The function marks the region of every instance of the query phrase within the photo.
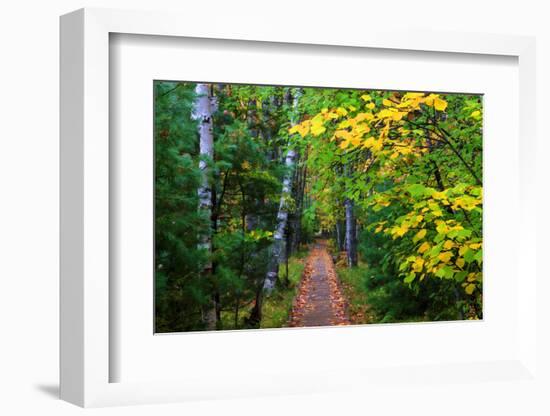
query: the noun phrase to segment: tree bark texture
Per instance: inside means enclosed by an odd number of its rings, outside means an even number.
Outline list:
[[[213,195],[210,180],[209,163],[213,160],[214,156],[213,122],[212,117],[216,107],[216,101],[210,85],[198,83],[195,89],[197,97],[194,105],[193,116],[198,122],[199,144],[199,153],[200,155],[199,168],[201,172],[201,182],[198,189],[199,205],[199,211],[203,213],[204,217],[210,219],[212,215],[212,197]],[[208,329],[216,329],[216,301],[214,296],[208,303],[203,312],[203,321]],[[212,228],[210,224],[206,231],[200,234],[198,244],[199,248],[205,250],[210,254],[212,251]],[[212,261],[209,259],[205,266],[203,273],[205,277],[209,277],[212,273]]]
[[[357,252],[356,219],[354,213],[354,203],[351,199],[347,198],[345,201],[345,216],[346,230],[345,234],[346,240],[346,245],[347,259],[348,267],[352,267],[357,266],[358,259]]]
[[[270,258],[267,272],[263,287],[266,292],[271,292],[275,286],[277,278],[279,265],[285,254],[285,229],[287,225],[289,213],[289,201],[292,195],[292,185],[293,173],[296,156],[296,152],[293,148],[289,148],[286,155],[285,160],[286,173],[284,177],[277,219],[277,224],[274,233],[274,237],[270,252]],[[290,122],[291,126],[295,126],[299,120],[298,107],[301,90],[297,89],[294,94],[293,101],[293,109],[291,113]]]

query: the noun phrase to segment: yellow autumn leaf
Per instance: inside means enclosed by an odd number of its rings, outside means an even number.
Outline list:
[[[469,295],[470,295],[474,292],[475,288],[475,284],[469,283],[471,284],[467,284],[465,288],[465,292]]]
[[[418,272],[419,272],[422,270],[424,263],[424,259],[420,257],[417,257],[412,266],[413,271]]]
[[[326,129],[322,124],[316,124],[311,127],[311,132],[314,136],[318,136],[327,130]]]
[[[345,130],[337,130],[334,135],[337,138],[348,140],[352,139],[351,138],[351,134],[349,131]]]
[[[289,129],[289,134],[294,134],[298,132],[300,127],[300,125],[299,124],[294,126]]]
[[[391,123],[390,120],[386,120],[385,124],[381,132],[380,133],[380,138],[383,139],[388,137],[389,136],[390,124]]]
[[[426,94],[424,93],[407,92],[403,97],[404,100],[408,100],[422,97]]]
[[[348,112],[345,108],[341,107],[339,107],[338,109],[337,107],[336,113],[341,116],[345,116],[349,113]]]
[[[389,118],[393,118],[394,111],[392,111],[388,109],[383,109],[377,114],[378,118],[382,119]]]
[[[311,119],[311,123],[314,125],[317,124],[321,124],[323,123],[325,119],[325,115],[328,111],[328,110],[326,111],[316,115]]]
[[[444,251],[446,252],[441,252],[438,256],[438,257],[442,262],[447,263],[449,262],[452,257],[452,252],[448,251]]]
[[[360,145],[362,140],[361,137],[357,136],[356,136],[352,138],[351,141],[352,146],[357,147]]]
[[[422,229],[415,235],[414,239],[417,241],[424,238],[427,232],[426,229]]]
[[[462,258],[460,258],[455,261],[457,262],[455,262],[458,267],[463,268],[465,263],[465,260]]]
[[[368,149],[372,147],[373,147],[375,140],[373,137],[368,137],[363,143],[363,148]]]
[[[349,146],[350,142],[350,140],[344,140],[340,143],[339,147],[344,150]]]
[[[448,250],[452,249],[455,245],[453,241],[449,240],[448,240],[443,244],[443,248],[447,250]]]
[[[447,198],[447,197],[444,192],[440,192],[434,191],[431,196],[435,199],[438,200],[446,200]]]
[[[371,110],[375,108],[375,104],[373,102],[369,102],[371,103],[366,104],[366,108],[370,109]]]
[[[371,101],[372,99],[370,95],[369,94],[365,94],[360,97],[360,98],[365,101]]]
[[[412,149],[409,147],[398,147],[397,150],[400,154],[406,155],[412,153]]]
[[[381,151],[383,147],[384,141],[383,139],[374,139],[373,137],[373,142],[372,149],[374,152],[378,152]]]
[[[346,119],[339,123],[338,128],[339,128],[343,129],[351,126],[350,120],[348,119]]]
[[[302,123],[302,127],[299,130],[299,134],[303,137],[304,137],[309,133],[310,127],[310,123],[304,123],[306,122]]]
[[[403,117],[406,114],[403,112],[394,112],[392,116],[393,120],[398,121],[400,121]]]
[[[436,96],[434,94],[430,94],[429,96],[424,99],[424,103],[429,106],[433,106],[434,100]]]
[[[356,121],[359,122],[366,120],[369,121],[373,119],[373,115],[370,113],[359,113],[355,118]]]
[[[402,225],[398,227],[395,227],[394,232],[395,236],[397,236],[402,237],[409,229],[410,228],[406,225]]]
[[[422,254],[423,253],[427,251],[430,247],[430,244],[426,242],[425,242],[418,248],[418,252]]]
[[[311,120],[307,120],[294,126],[289,129],[289,134],[299,133],[302,137],[304,137],[308,134],[311,123]]]
[[[434,98],[434,108],[438,111],[445,111],[445,110],[447,107],[447,102],[444,100],[438,97]]]
[[[370,128],[367,124],[361,123],[363,124],[358,124],[354,130],[355,133],[357,134],[361,134],[370,132]]]

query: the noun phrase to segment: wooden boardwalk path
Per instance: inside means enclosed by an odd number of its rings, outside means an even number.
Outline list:
[[[327,250],[325,241],[318,241],[312,248],[308,257],[290,318],[290,326],[301,327],[343,325],[349,325],[350,321],[347,309],[347,302],[342,293],[339,280],[334,268],[333,261]]]

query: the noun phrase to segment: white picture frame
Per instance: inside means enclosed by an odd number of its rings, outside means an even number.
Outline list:
[[[537,339],[536,300],[537,271],[534,246],[536,225],[532,178],[535,167],[535,113],[532,109],[535,95],[535,40],[528,37],[463,33],[404,32],[375,27],[366,33],[353,28],[333,34],[312,26],[306,31],[280,28],[267,23],[244,34],[237,34],[229,21],[207,27],[174,13],[125,11],[102,9],[83,9],[61,17],[61,340],[61,398],[82,407],[181,401],[203,398],[251,396],[255,395],[333,391],[377,384],[395,384],[394,378],[416,380],[429,384],[446,380],[445,373],[462,382],[506,381],[511,389],[529,388],[537,391],[543,387],[536,360]],[[522,273],[522,284],[517,293],[517,318],[519,325],[517,352],[507,360],[467,363],[447,363],[424,365],[406,369],[376,368],[350,370],[346,368],[332,370],[321,377],[315,373],[272,374],[268,380],[241,380],[230,387],[206,379],[190,378],[184,381],[110,382],[110,363],[116,359],[109,347],[110,302],[109,215],[110,166],[109,147],[109,36],[114,33],[259,42],[278,42],[283,44],[328,45],[339,47],[374,48],[460,54],[504,55],[517,58],[519,63],[519,107],[520,219],[518,240],[514,248]],[[485,394],[498,396],[498,389],[485,388]],[[452,394],[450,387],[441,394]]]

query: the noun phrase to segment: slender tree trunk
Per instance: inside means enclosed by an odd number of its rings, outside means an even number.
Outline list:
[[[280,264],[284,263],[285,267],[285,273],[283,283],[285,287],[290,287],[290,281],[288,276],[289,262],[289,258],[291,254],[292,240],[294,239],[293,230],[289,230],[287,226],[286,242],[284,248],[284,257],[280,260]]]
[[[307,150],[306,148],[302,165],[297,171],[296,178],[296,189],[295,194],[296,208],[293,216],[292,237],[291,246],[289,251],[290,255],[298,250],[301,242],[302,242],[302,215],[304,207],[304,200],[305,188],[307,177],[307,166],[305,163],[307,160]]]
[[[261,133],[260,126],[262,124],[257,122],[260,117],[255,108],[255,100],[250,99],[247,104],[247,128],[248,132],[252,138],[256,141],[260,138]],[[257,228],[259,222],[256,213],[258,210],[257,206],[259,203],[258,199],[254,198],[250,203],[254,205],[250,210],[251,212],[246,214],[246,228],[249,232]],[[243,201],[243,206],[247,205]]]
[[[297,155],[294,162],[295,165],[294,170],[294,174],[292,180],[292,198],[294,202],[294,209],[289,214],[289,218],[287,222],[286,235],[286,246],[285,255],[280,259],[280,263],[286,262],[288,257],[294,252],[296,234],[298,233],[297,224],[299,200],[300,177],[299,160],[299,155]]]
[[[356,224],[356,219],[354,213],[354,204],[351,199],[347,198],[345,201],[346,231],[346,247],[348,267],[352,267],[357,266],[358,259],[357,256],[357,247]]]
[[[236,299],[234,311],[234,328],[237,329],[238,329],[239,319],[239,310],[240,296],[237,296]]]
[[[287,225],[288,215],[288,201],[292,194],[292,184],[293,172],[296,155],[296,151],[291,148],[287,152],[285,159],[286,174],[284,175],[282,190],[277,218],[277,225],[274,234],[274,239],[270,253],[270,259],[266,276],[263,286],[264,290],[269,294],[275,286],[280,262],[285,250],[285,229]],[[297,89],[293,98],[293,109],[291,119],[291,126],[298,124],[298,108],[299,98],[301,94],[301,90]]]
[[[200,156],[199,167],[201,171],[201,183],[198,189],[199,205],[199,210],[203,213],[205,217],[211,219],[212,213],[212,190],[210,182],[210,175],[208,163],[213,160],[214,156],[213,123],[212,117],[216,104],[211,87],[207,84],[202,84],[198,83],[195,90],[197,97],[194,106],[193,116],[198,122]],[[198,246],[209,253],[209,259],[205,266],[203,272],[204,278],[211,278],[213,266],[210,259],[210,255],[212,251],[212,229],[210,225],[207,230],[199,236],[199,241]],[[215,329],[217,318],[216,297],[214,294],[203,309],[203,321],[208,329]]]
[[[357,254],[357,239],[356,220],[354,210],[354,201],[348,197],[344,200],[345,216],[345,245],[348,267],[352,267],[357,266],[358,261]],[[350,177],[353,170],[353,167],[348,164],[344,166],[344,176]]]
[[[460,304],[462,300],[460,293],[455,284],[454,286],[453,284],[453,290],[455,298],[457,304]],[[458,319],[460,320],[464,320],[464,314],[462,309],[462,305],[460,305],[460,307],[458,311]]]
[[[345,221],[343,221],[339,219],[336,223],[336,230],[337,242],[338,250],[341,252],[345,250]]]

